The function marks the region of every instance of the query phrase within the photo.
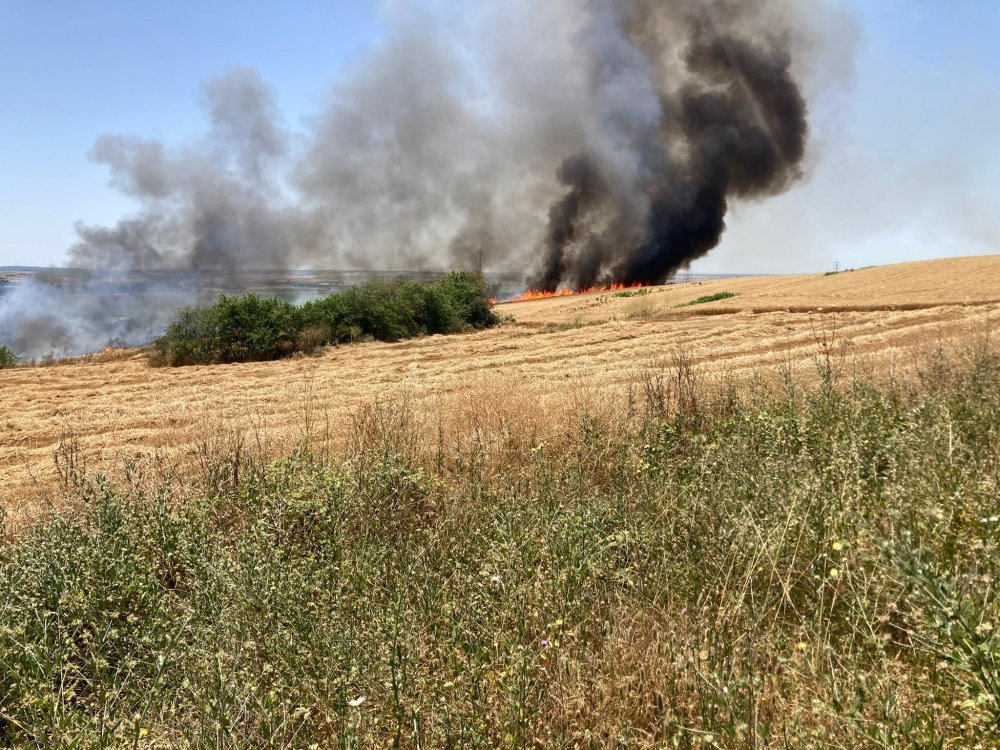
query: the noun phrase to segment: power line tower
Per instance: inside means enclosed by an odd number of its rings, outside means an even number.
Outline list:
[[[835,260],[834,265],[834,273],[839,273],[840,271],[840,262]]]
[[[689,284],[693,282],[693,274],[690,265],[686,265],[683,269],[682,276],[682,283]]]

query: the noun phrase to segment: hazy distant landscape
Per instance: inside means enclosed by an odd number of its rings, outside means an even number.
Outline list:
[[[439,277],[444,272],[352,271],[235,271],[231,272],[159,271],[98,271],[67,269],[0,267],[0,339],[19,355],[28,359],[70,356],[99,351],[109,346],[114,348],[146,345],[162,333],[176,311],[183,306],[210,305],[221,295],[239,295],[250,292],[299,304],[348,288],[371,278],[427,280]],[[494,283],[499,295],[515,296],[524,286],[499,277]]]
[[[183,306],[212,304],[221,294],[236,295],[250,292],[299,304],[337,292],[372,278],[430,280],[443,276],[444,271],[327,270],[200,272],[185,270],[103,271],[26,267],[0,267],[0,340],[25,359],[73,356],[114,348],[143,346],[162,334],[175,312]],[[502,302],[525,292],[527,284],[515,275],[490,275],[486,279],[496,299]],[[697,280],[729,277],[722,274],[697,276],[688,274],[683,277]]]

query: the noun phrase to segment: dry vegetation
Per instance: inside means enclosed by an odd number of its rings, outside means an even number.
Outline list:
[[[209,430],[249,427],[279,455],[306,437],[342,446],[351,414],[377,397],[405,395],[427,422],[461,425],[465,412],[495,413],[498,421],[530,422],[529,434],[546,435],[573,409],[573,394],[616,390],[678,351],[702,371],[736,377],[780,365],[810,373],[817,355],[833,355],[846,368],[910,368],[915,351],[980,335],[1000,311],[1000,256],[991,256],[879,267],[831,275],[749,278],[662,287],[640,296],[600,294],[504,305],[497,309],[515,320],[499,329],[453,337],[437,336],[394,344],[363,344],[330,348],[321,356],[267,363],[153,370],[142,353],[95,358],[58,366],[0,371],[0,470],[5,478],[0,494],[13,526],[39,513],[48,501],[58,503],[59,476],[54,458],[70,445],[89,469],[120,473],[123,460],[189,468],[198,462],[199,444]],[[681,309],[677,305],[721,291],[735,292],[735,298]]]
[[[1000,279],[1000,257],[874,269],[824,277],[741,280],[669,287],[634,296],[596,295],[506,306],[517,322],[477,334],[335,348],[318,357],[249,365],[150,370],[141,355],[0,373],[8,520],[9,547],[0,551],[0,747],[188,747],[990,748],[1000,740],[1000,508],[1000,362],[990,337]],[[894,309],[874,309],[872,288],[889,282]],[[931,292],[943,264],[966,281]],[[721,291],[738,296],[689,308],[676,305]],[[22,524],[47,512],[51,521],[28,532]]]

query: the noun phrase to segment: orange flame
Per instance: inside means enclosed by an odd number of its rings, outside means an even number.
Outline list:
[[[633,284],[629,284],[617,283],[601,287],[593,287],[575,290],[571,289],[561,289],[550,291],[529,290],[507,302],[520,302],[593,293],[610,292],[614,292],[632,289],[637,289],[651,286],[651,284],[638,282]]]

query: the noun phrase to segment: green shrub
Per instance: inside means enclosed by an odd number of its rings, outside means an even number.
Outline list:
[[[354,339],[352,331],[360,331],[362,335],[384,341],[395,341],[417,335],[421,332],[416,322],[412,291],[408,290],[405,284],[374,280],[360,286],[354,287],[316,303],[307,304],[304,310],[306,322],[327,325],[333,333],[333,342]]]
[[[630,298],[634,297],[645,296],[652,293],[652,290],[647,288],[642,288],[638,289],[633,289],[625,290],[613,293],[611,296],[617,298]]]
[[[498,321],[490,303],[484,280],[480,275],[468,272],[453,272],[435,284],[444,299],[454,312],[453,324],[459,327],[485,328],[496,325]],[[436,332],[448,332],[446,329]]]
[[[708,303],[732,298],[736,296],[736,294],[731,292],[720,292],[710,295],[706,295],[690,301],[677,305],[677,307],[685,307]]]
[[[216,360],[219,345],[217,340],[218,328],[215,308],[184,307],[178,310],[163,336],[155,344],[155,353],[167,363],[176,366],[212,362]]]
[[[302,454],[270,463],[248,461],[242,447],[212,458],[228,481],[146,490],[83,478],[83,510],[0,545],[0,747],[168,747],[741,748],[989,748],[1000,742],[1000,512],[997,508],[1000,360],[989,357],[927,373],[927,382],[900,389],[863,381],[713,394],[677,368],[651,375],[635,407],[603,421],[580,411],[578,423],[549,445],[521,436],[457,444],[434,470],[419,458],[420,431],[397,406],[367,412],[350,453],[327,462]]]
[[[202,363],[222,363],[273,360],[297,352],[311,352],[325,345],[351,342],[367,338],[383,341],[397,341],[422,335],[452,333],[468,329],[492,326],[499,322],[490,305],[484,280],[477,274],[455,272],[433,283],[372,281],[297,307],[288,303],[251,294],[235,297],[222,296],[211,308],[182,308],[155,346],[155,361],[175,366]]]
[[[7,346],[0,342],[0,369],[8,368],[16,366],[19,362],[19,358]]]
[[[222,296],[214,307],[215,337],[221,362],[265,361],[279,358],[295,351],[296,343],[302,328],[302,315],[299,309],[287,302],[249,293],[239,297]]]

